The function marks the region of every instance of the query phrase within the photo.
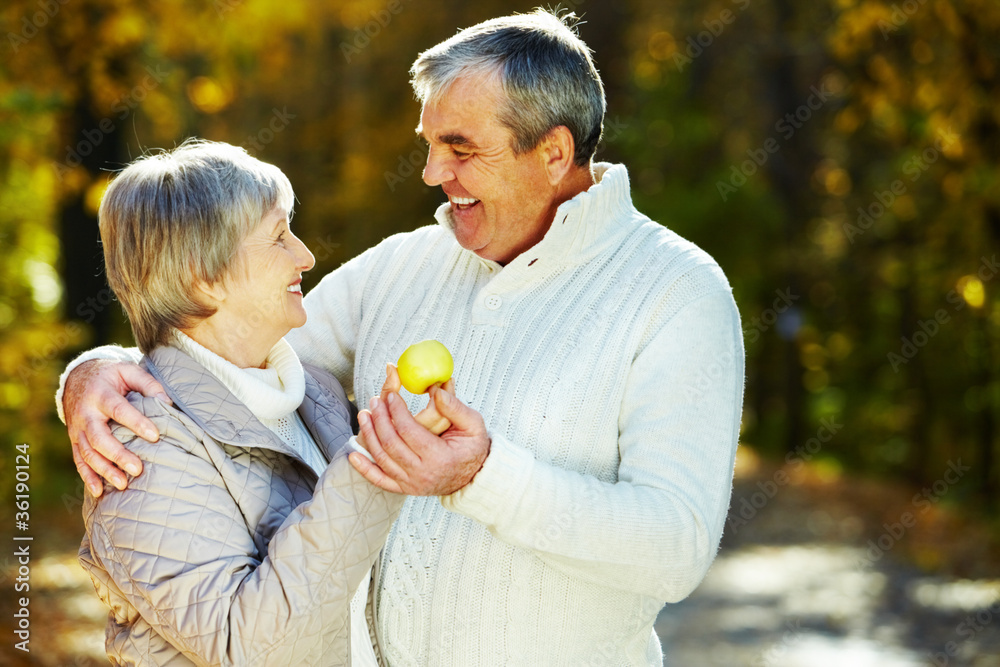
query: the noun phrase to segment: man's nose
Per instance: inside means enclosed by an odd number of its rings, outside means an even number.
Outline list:
[[[441,150],[436,150],[432,148],[428,153],[427,162],[423,171],[422,177],[425,183],[430,186],[436,186],[455,179],[455,175],[451,168],[449,159],[447,155],[448,148],[444,148],[444,155]]]

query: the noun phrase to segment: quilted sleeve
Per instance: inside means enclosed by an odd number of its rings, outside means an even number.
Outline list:
[[[405,497],[385,493],[367,484],[352,468],[341,450],[320,478],[312,499],[296,507],[274,534],[264,558],[259,559],[247,521],[194,432],[198,429],[156,400],[133,394],[130,398],[157,425],[162,435],[160,442],[151,445],[119,426],[114,431],[127,447],[145,461],[145,471],[123,491],[108,489],[100,499],[90,498],[84,512],[94,558],[106,571],[132,606],[153,629],[195,663],[207,665],[328,664],[336,661],[328,652],[331,645],[347,648],[350,597],[374,563]]]

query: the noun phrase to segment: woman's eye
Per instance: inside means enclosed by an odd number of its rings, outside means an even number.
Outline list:
[[[279,243],[283,243],[285,239],[285,232],[281,232],[277,238],[276,241]]]

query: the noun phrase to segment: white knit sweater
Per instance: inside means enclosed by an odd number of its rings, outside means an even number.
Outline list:
[[[742,404],[743,346],[738,313],[723,273],[709,255],[638,213],[631,204],[627,172],[623,166],[598,165],[599,184],[560,207],[550,230],[541,242],[503,268],[459,247],[451,233],[447,204],[437,211],[440,224],[391,237],[327,276],[305,299],[310,321],[288,337],[305,362],[329,369],[353,389],[361,406],[380,390],[386,361],[395,361],[406,346],[427,337],[440,340],[453,352],[457,395],[484,416],[493,442],[487,462],[468,487],[448,498],[409,498],[387,542],[379,576],[377,630],[382,651],[392,665],[597,664],[661,665],[662,659],[652,625],[663,602],[684,599],[701,581],[716,552],[728,506]],[[411,411],[423,406],[425,398],[409,397]]]
[[[545,239],[504,267],[459,248],[452,234],[446,204],[437,211],[440,224],[391,237],[330,274],[306,296],[308,323],[287,337],[303,361],[332,371],[363,406],[380,390],[386,361],[395,361],[408,344],[430,337],[442,341],[454,354],[457,396],[483,415],[493,438],[490,456],[471,484],[451,497],[409,498],[385,546],[377,585],[377,633],[383,653],[391,665],[661,665],[661,647],[651,627],[664,601],[682,600],[699,584],[715,555],[729,502],[742,399],[744,358],[739,316],[723,273],[708,254],[633,209],[625,167],[597,165],[598,184],[561,206]],[[426,399],[408,396],[411,411],[422,407]]]

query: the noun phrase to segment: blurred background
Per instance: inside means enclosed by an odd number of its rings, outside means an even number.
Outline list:
[[[995,0],[618,0],[571,0],[561,5],[583,17],[580,33],[593,50],[607,90],[608,112],[598,160],[626,163],[637,208],[708,250],[728,274],[742,315],[747,351],[746,401],[734,494],[722,550],[704,585],[689,599],[662,612],[657,627],[670,665],[1000,665],[1000,446],[1000,4]],[[104,279],[95,213],[111,173],[145,151],[196,136],[235,143],[287,172],[297,192],[296,230],[318,258],[305,286],[390,234],[428,224],[443,194],[420,181],[426,150],[413,136],[419,113],[406,74],[416,54],[468,25],[502,14],[530,10],[536,2],[384,0],[213,0],[204,2],[116,0],[5,0],[0,11],[0,454],[0,663],[102,664],[104,612],[77,562],[82,491],[52,399],[61,368],[79,351],[104,342],[132,343],[128,326]],[[30,535],[30,655],[15,649],[18,569],[14,535]],[[30,527],[15,531],[16,454],[30,454]]]

